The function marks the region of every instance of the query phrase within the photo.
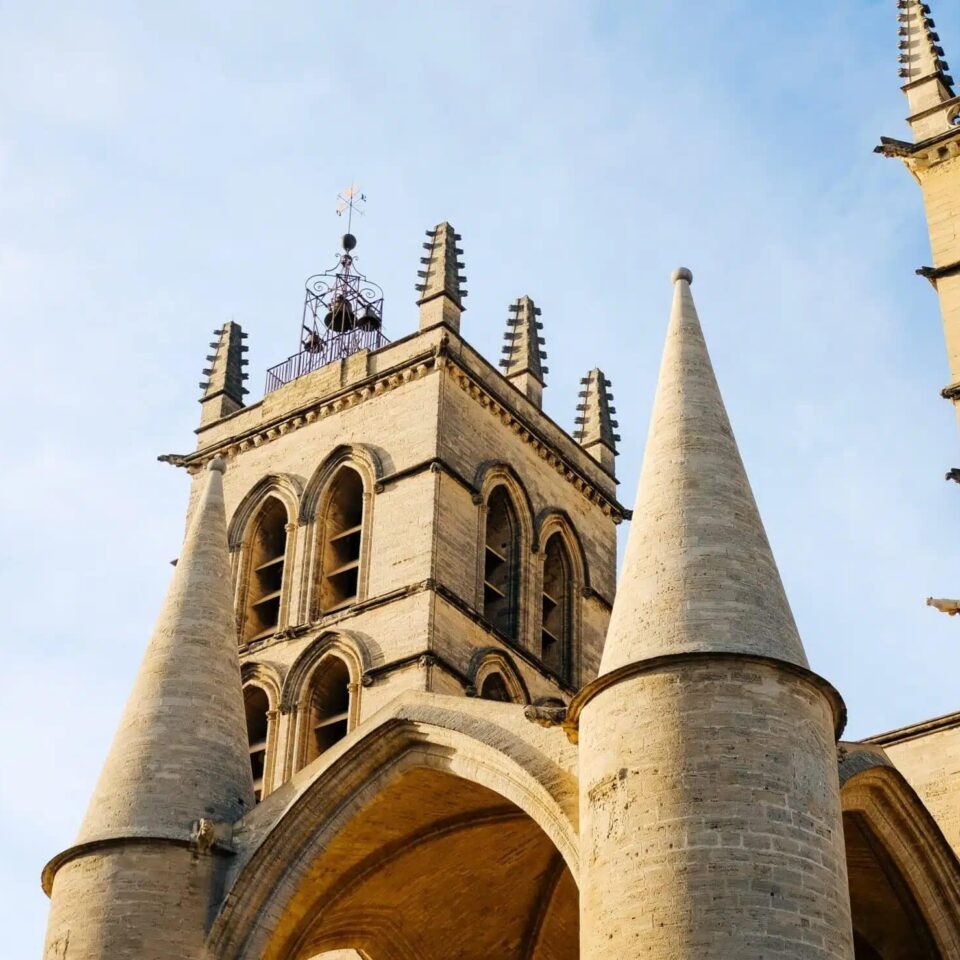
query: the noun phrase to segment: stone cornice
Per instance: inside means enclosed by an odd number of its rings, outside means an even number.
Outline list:
[[[957,712],[923,721],[864,739],[863,742],[885,747],[905,742],[943,731],[960,728],[960,712]]]
[[[445,337],[436,348],[409,358],[393,367],[341,389],[321,399],[314,399],[271,420],[188,454],[164,454],[157,459],[185,469],[192,475],[202,470],[215,456],[230,460],[249,449],[261,446],[304,426],[380,395],[412,380],[420,379],[436,369],[445,369],[456,383],[473,399],[509,428],[524,442],[532,446],[537,454],[616,524],[630,517],[631,512],[614,498],[608,496],[583,472],[527,419],[493,396],[470,371],[466,363],[448,350],[449,338]]]
[[[628,679],[663,668],[679,664],[697,663],[740,662],[764,665],[790,674],[806,681],[827,699],[831,706],[834,719],[835,735],[839,739],[846,724],[847,714],[845,705],[838,691],[827,681],[807,668],[775,658],[735,652],[692,652],[664,655],[635,663],[631,663],[598,677],[581,688],[574,697],[566,711],[558,711],[555,717],[528,715],[531,720],[542,724],[561,726],[571,743],[578,743],[579,718],[584,707],[598,694]]]
[[[630,518],[632,512],[614,498],[608,497],[587,477],[566,458],[556,452],[555,447],[528,421],[517,413],[509,409],[495,397],[462,365],[450,358],[451,362],[445,366],[452,379],[474,400],[512,430],[522,441],[532,446],[538,456],[575,487],[587,500],[598,505],[604,514],[617,523]]]

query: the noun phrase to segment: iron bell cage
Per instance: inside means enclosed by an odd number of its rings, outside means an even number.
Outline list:
[[[382,333],[383,303],[383,290],[357,270],[352,252],[356,246],[356,238],[348,232],[342,239],[343,253],[339,255],[336,266],[329,271],[309,277],[305,283],[305,297],[302,317],[300,351],[267,370],[265,392],[270,392],[331,362],[342,359],[362,350],[376,350],[390,342]]]

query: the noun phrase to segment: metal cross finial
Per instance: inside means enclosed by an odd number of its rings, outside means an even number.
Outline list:
[[[361,216],[365,213],[360,205],[366,202],[366,195],[360,192],[353,182],[351,185],[337,196],[338,201],[336,212],[338,216],[342,216],[344,211],[348,211],[348,223],[347,232],[351,233],[352,216],[355,210]]]

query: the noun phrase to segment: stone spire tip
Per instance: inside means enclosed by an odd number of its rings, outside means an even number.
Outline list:
[[[692,284],[693,280],[693,275],[691,269],[684,267],[678,267],[672,272],[671,279],[672,283],[675,284],[680,281],[685,281],[689,284]]]
[[[600,674],[668,654],[714,652],[764,656],[806,666],[806,658],[720,394],[689,285],[690,270],[676,270],[673,303],[626,554],[603,653]]]

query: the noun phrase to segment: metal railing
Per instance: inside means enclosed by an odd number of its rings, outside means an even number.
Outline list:
[[[327,336],[282,362],[268,369],[266,374],[265,393],[269,393],[292,381],[321,368],[332,362],[345,358],[362,350],[376,350],[390,343],[389,339],[379,329],[365,330],[357,326],[339,334]]]

